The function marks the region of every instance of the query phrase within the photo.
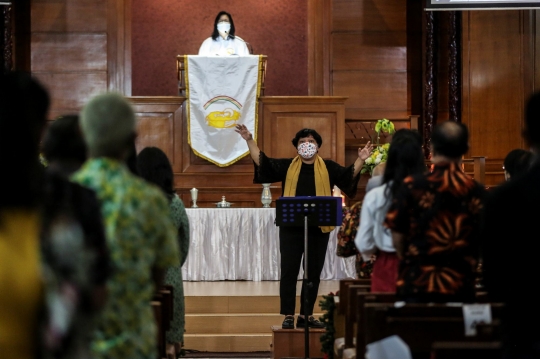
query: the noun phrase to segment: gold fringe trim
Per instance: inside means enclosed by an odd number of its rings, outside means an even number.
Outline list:
[[[214,160],[207,157],[195,150],[191,144],[191,133],[190,126],[191,122],[190,105],[189,87],[188,64],[188,55],[184,55],[186,60],[184,61],[185,67],[186,95],[188,100],[187,111],[187,121],[188,139],[188,143],[191,149],[197,156],[206,160],[212,163],[221,168],[229,166],[237,162],[248,155],[249,155],[249,150],[227,163],[223,164],[218,163]],[[257,79],[257,88],[255,108],[255,126],[254,141],[257,142],[258,123],[259,101],[260,92],[261,84],[261,66],[263,60],[263,56],[259,54],[259,59],[257,71],[258,74]]]

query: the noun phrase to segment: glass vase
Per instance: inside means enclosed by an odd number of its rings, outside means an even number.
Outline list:
[[[272,201],[272,196],[270,188],[271,183],[264,183],[262,184],[263,188],[261,196],[261,201],[263,205],[263,208],[270,208],[270,205]]]
[[[198,190],[196,188],[192,188],[190,191],[191,196],[192,204],[191,208],[198,208],[197,204],[196,204],[198,196]]]

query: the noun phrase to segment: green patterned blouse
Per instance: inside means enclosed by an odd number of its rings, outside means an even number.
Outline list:
[[[113,265],[113,274],[107,283],[108,294],[107,303],[98,320],[93,343],[95,358],[148,359],[157,357],[156,329],[155,321],[150,303],[154,292],[154,283],[152,277],[152,268],[165,268],[179,264],[179,257],[177,231],[171,219],[169,203],[160,189],[131,174],[125,165],[115,160],[107,158],[98,158],[87,161],[79,171],[73,175],[72,180],[95,191],[100,202],[109,251]]]

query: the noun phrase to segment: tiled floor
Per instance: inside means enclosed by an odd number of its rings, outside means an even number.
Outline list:
[[[241,359],[253,359],[270,358],[271,354],[270,350],[265,352],[238,353],[230,352],[232,353],[226,352],[197,352],[193,353],[187,352],[185,357],[188,358],[206,359],[213,358]]]
[[[184,296],[266,296],[279,295],[279,281],[261,281],[257,282],[251,281],[209,281],[205,282],[184,282]],[[321,281],[318,293],[320,295],[325,295],[331,292],[335,293],[339,288],[339,280],[331,280],[329,281]],[[300,295],[301,285],[301,281],[297,282],[297,294]]]

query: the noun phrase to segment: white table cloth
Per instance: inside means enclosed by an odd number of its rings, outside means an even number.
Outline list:
[[[279,228],[274,224],[275,214],[275,208],[189,208],[186,209],[190,224],[190,246],[187,259],[182,269],[182,273],[184,281],[252,280],[250,281],[280,280]],[[329,280],[355,277],[355,257],[343,258],[336,256],[337,228],[331,232],[324,266],[321,276],[321,280]],[[299,279],[303,278],[301,269]]]

